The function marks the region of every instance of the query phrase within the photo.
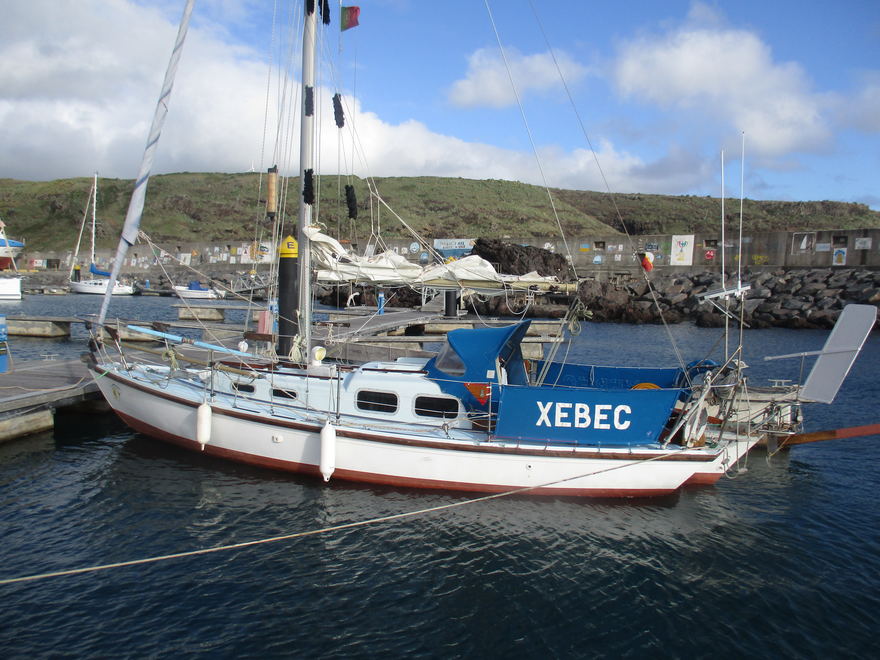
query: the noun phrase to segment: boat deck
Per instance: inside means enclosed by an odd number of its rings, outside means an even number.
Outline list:
[[[359,362],[394,359],[403,356],[429,356],[435,353],[423,351],[424,343],[445,343],[448,330],[477,325],[509,325],[511,320],[460,318],[448,318],[434,312],[386,308],[383,314],[378,314],[376,308],[354,308],[342,310],[320,310],[328,319],[315,325],[313,335],[315,341],[326,344],[329,356],[346,361]],[[89,401],[98,406],[101,397],[84,364],[77,359],[47,360],[13,361],[9,372],[0,376],[0,441],[52,428],[55,409]],[[83,318],[58,316],[12,316],[6,316],[10,335],[41,337],[71,336],[71,324],[83,323]],[[241,337],[244,325],[193,320],[179,320],[166,323],[168,331],[200,330],[204,341],[234,348]],[[523,344],[529,357],[541,357],[545,345],[554,341],[549,325],[555,322],[534,321]],[[128,349],[152,353],[162,350],[149,345],[156,340],[134,333],[122,333]],[[181,355],[198,363],[211,359],[210,352],[185,344],[178,349]],[[126,321],[119,319],[107,325],[146,324],[142,321]],[[219,308],[217,304],[181,305],[186,308]],[[133,339],[150,339],[137,347],[128,344]],[[225,304],[226,308],[250,308],[246,305]]]

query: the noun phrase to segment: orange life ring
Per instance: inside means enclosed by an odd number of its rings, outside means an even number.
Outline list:
[[[648,382],[643,382],[635,385],[630,388],[633,390],[645,390],[662,389],[658,385]]]

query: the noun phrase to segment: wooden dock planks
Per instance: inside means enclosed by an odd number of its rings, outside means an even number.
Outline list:
[[[100,398],[97,386],[83,363],[77,359],[33,361],[12,364],[10,372],[0,375],[0,441],[6,440],[49,429],[53,427],[53,413],[55,409],[88,400],[96,400]]]

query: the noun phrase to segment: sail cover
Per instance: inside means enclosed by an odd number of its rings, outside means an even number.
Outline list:
[[[371,257],[365,257],[349,253],[338,241],[322,233],[315,227],[308,227],[304,229],[310,243],[313,264],[317,271],[317,280],[323,283],[360,283],[382,285],[400,285],[423,286],[435,288],[456,288],[503,289],[514,284],[525,289],[532,285],[546,285],[559,283],[558,277],[542,276],[535,272],[524,275],[500,275],[489,262],[476,255],[469,255],[451,262],[421,266],[390,250]]]
[[[110,277],[112,273],[99,269],[94,263],[90,264],[89,272],[94,275],[101,277]]]

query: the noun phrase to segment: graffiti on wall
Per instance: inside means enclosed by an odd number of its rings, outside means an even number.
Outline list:
[[[694,235],[672,235],[672,246],[670,256],[670,265],[679,266],[689,266],[693,265],[693,257]]]

